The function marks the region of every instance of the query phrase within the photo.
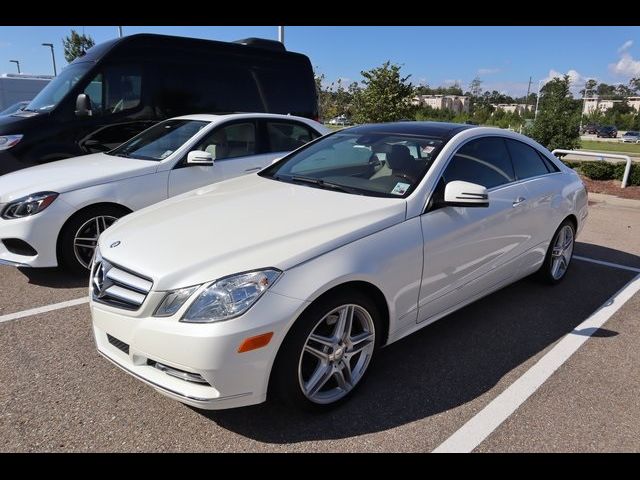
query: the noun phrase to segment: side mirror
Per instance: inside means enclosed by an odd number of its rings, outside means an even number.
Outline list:
[[[187,165],[199,165],[201,166],[206,165],[213,165],[214,162],[212,154],[206,151],[196,150],[188,153],[187,158]]]
[[[92,114],[90,97],[86,94],[82,93],[77,96],[76,103],[75,115],[82,117],[87,116],[91,116]]]
[[[489,207],[489,202],[487,190],[485,186],[463,181],[453,181],[446,184],[444,196],[444,202],[447,206],[470,207]]]

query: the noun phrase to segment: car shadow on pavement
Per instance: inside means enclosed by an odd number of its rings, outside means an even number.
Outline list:
[[[86,287],[89,283],[89,277],[88,273],[82,275],[70,273],[58,268],[27,268],[19,267],[18,270],[28,279],[28,283],[41,286],[58,289],[75,288]]]
[[[250,407],[218,411],[194,410],[227,429],[258,441],[280,444],[305,441],[346,438],[390,429],[456,408],[476,399],[491,389],[507,374],[576,328],[637,274],[631,272],[577,260],[572,263],[564,282],[554,287],[545,285],[530,277],[520,281],[470,305],[379,351],[369,377],[350,401],[327,413],[314,415],[296,411],[272,402]],[[596,341],[605,341],[617,332],[603,330],[601,334],[596,333]],[[611,250],[619,258],[638,261],[638,257]],[[578,335],[588,333],[577,328]]]

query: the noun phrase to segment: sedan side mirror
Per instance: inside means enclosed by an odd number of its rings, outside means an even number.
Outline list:
[[[87,116],[91,116],[92,114],[90,97],[86,94],[82,93],[77,96],[76,102],[75,115],[81,117]]]
[[[489,207],[489,202],[488,195],[486,187],[469,182],[461,181],[453,181],[446,184],[444,196],[444,202],[447,206],[470,207]]]
[[[206,165],[213,165],[214,162],[212,154],[210,152],[198,150],[188,152],[187,159],[187,165],[199,165],[201,166]]]

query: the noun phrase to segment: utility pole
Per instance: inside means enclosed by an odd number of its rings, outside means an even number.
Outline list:
[[[525,104],[524,113],[526,116],[527,111],[529,95],[530,95],[530,89],[532,81],[532,77],[530,76],[528,85],[527,94],[525,100]]]
[[[541,85],[543,80],[539,80],[538,89],[537,95],[535,112],[534,117],[534,121],[537,117],[539,104],[540,97]]]
[[[18,72],[19,75],[21,73],[20,66],[20,62],[17,60],[8,60],[11,61],[9,62],[16,63]]]
[[[284,44],[284,26],[279,26],[278,29],[278,41]]]
[[[119,37],[121,38],[123,37],[123,33],[122,26],[118,26]]]

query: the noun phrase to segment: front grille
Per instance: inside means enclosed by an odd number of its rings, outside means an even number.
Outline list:
[[[111,263],[97,255],[94,264],[92,271],[92,296],[94,301],[120,308],[130,310],[138,310],[145,300],[153,285],[152,281],[142,276],[126,270]]]
[[[122,341],[108,334],[107,333],[107,338],[109,342],[110,343],[117,348],[123,352],[128,355],[129,353],[129,345]]]

